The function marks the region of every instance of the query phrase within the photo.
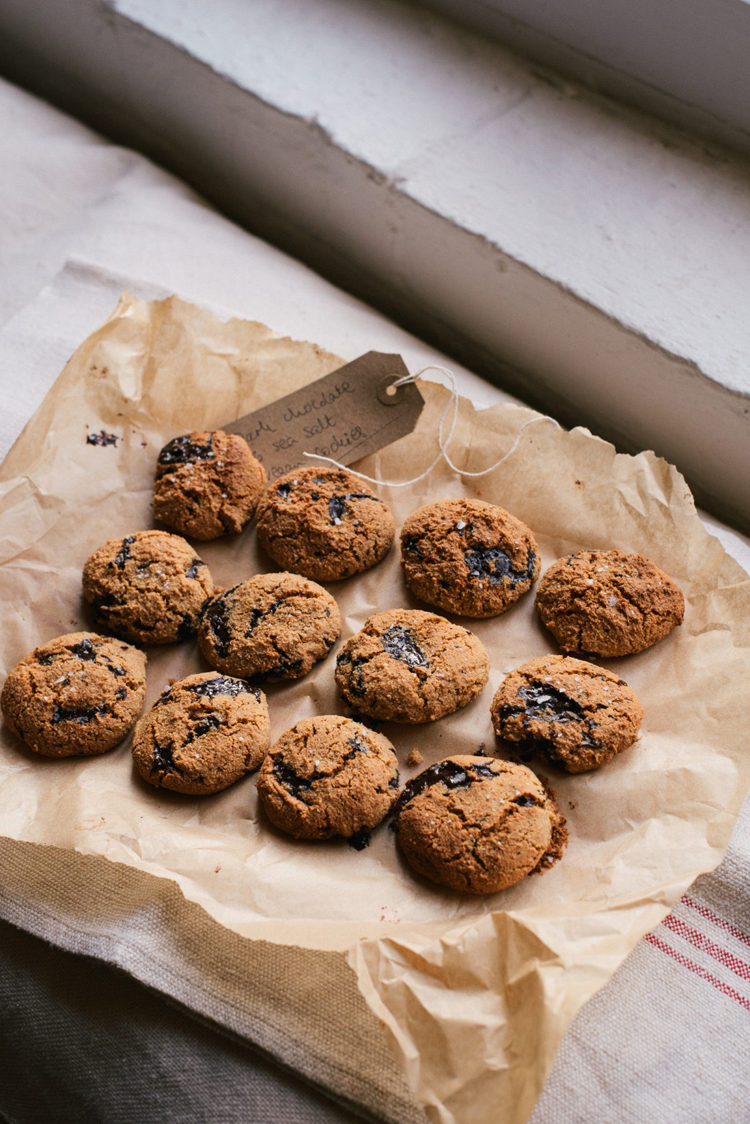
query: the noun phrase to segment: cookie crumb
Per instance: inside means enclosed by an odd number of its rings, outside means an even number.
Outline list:
[[[406,759],[407,766],[414,767],[422,763],[423,757],[419,750],[415,748],[408,755]]]
[[[118,436],[114,434],[108,433],[103,429],[98,433],[89,433],[86,437],[86,443],[90,445],[102,447],[107,446],[117,446]]]

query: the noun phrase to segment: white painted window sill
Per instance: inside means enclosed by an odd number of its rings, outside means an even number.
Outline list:
[[[680,466],[706,507],[741,526],[750,526],[750,170],[740,157],[712,155],[649,119],[556,83],[494,44],[458,30],[438,16],[389,0],[253,0],[162,0],[157,6],[148,0],[7,0],[0,62],[12,76],[14,65],[34,74],[37,87],[107,133],[137,146],[178,172],[233,217],[532,404],[570,424],[586,424],[629,450],[650,447]]]

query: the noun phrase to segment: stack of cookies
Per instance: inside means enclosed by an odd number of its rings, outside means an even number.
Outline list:
[[[324,715],[299,721],[270,746],[269,711],[262,684],[302,678],[329,655],[342,630],[336,598],[323,586],[364,572],[382,561],[395,541],[395,523],[389,507],[353,474],[341,469],[302,467],[266,486],[265,471],[241,436],[199,431],[173,438],[158,455],[153,514],[169,530],[141,530],[103,544],[83,564],[83,593],[98,631],[72,633],[48,642],[20,661],[7,678],[0,699],[6,722],[31,751],[51,757],[99,754],[113,748],[135,727],[132,752],[135,771],[150,785],[190,795],[211,795],[259,768],[257,789],[266,815],[277,828],[300,840],[343,837],[359,850],[389,814],[402,854],[416,874],[455,891],[492,894],[552,865],[561,855],[568,834],[551,790],[528,766],[535,758],[573,774],[600,768],[635,742],[644,713],[626,681],[591,660],[636,654],[661,640],[684,618],[684,598],[678,586],[649,559],[617,550],[585,550],[552,563],[538,583],[537,613],[562,652],[532,659],[508,673],[491,702],[491,718],[503,757],[454,756],[435,762],[400,788],[398,752],[373,724],[438,722],[465,706],[485,688],[490,670],[487,652],[475,633],[445,617],[496,618],[529,593],[542,568],[533,532],[497,505],[466,498],[430,503],[411,514],[400,531],[401,562],[406,586],[415,599],[440,612],[382,606],[337,652],[334,681],[353,716]],[[203,541],[241,531],[255,514],[259,544],[281,571],[258,574],[227,589],[216,589],[209,568],[183,536]],[[144,716],[146,657],[139,645],[176,643],[195,637],[211,669],[171,683]]]

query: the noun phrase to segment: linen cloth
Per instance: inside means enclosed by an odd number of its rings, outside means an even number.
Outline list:
[[[133,153],[122,152],[25,94],[0,86],[0,105],[9,127],[1,132],[0,203],[10,220],[0,231],[0,311],[4,409],[0,417],[0,447],[5,451],[77,343],[112,309],[122,283],[112,272],[134,276],[133,291],[145,298],[174,290],[189,299],[262,320],[286,334],[309,339],[351,358],[369,348],[401,351],[411,370],[442,357],[290,259],[238,230],[200,203],[187,189]],[[535,1124],[584,1120],[723,1121],[750,1117],[748,1066],[737,1066],[737,1049],[750,1035],[750,810],[746,802],[727,857],[720,870],[699,880],[674,913],[638,947],[607,987],[580,1013],[564,1040],[554,1068],[532,1118]],[[11,855],[0,846],[0,915],[69,949],[108,959],[239,1035],[259,1043],[302,1073],[385,1120],[419,1120],[421,1116],[353,984],[341,1021],[322,1042],[311,1040],[333,963],[323,963],[306,1011],[284,1010],[278,960],[245,959],[238,948],[238,973],[225,995],[201,993],[200,951],[209,934],[199,910],[193,917],[195,946],[176,945],[174,919],[187,907],[174,887],[123,884],[117,867],[104,880],[77,856],[67,856],[65,885],[60,885],[58,856],[42,847]],[[508,397],[458,370],[461,391],[485,403]],[[716,527],[728,549],[748,567],[750,546],[740,537]],[[93,264],[72,264],[34,300],[38,290],[72,254],[88,258]],[[354,1049],[347,1026],[363,1038]]]

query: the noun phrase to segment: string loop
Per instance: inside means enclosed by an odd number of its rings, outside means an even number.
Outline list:
[[[562,428],[555,419],[547,415],[541,415],[529,419],[521,425],[509,450],[493,464],[482,470],[474,472],[459,468],[452,460],[448,452],[448,447],[453,437],[457,421],[459,396],[454,375],[448,368],[436,365],[428,365],[416,372],[401,377],[390,384],[394,388],[417,382],[427,371],[435,371],[444,374],[450,382],[450,398],[443,409],[439,420],[437,433],[438,453],[428,467],[423,472],[409,480],[397,482],[382,480],[351,469],[330,457],[304,451],[303,456],[324,461],[370,483],[394,488],[405,487],[419,482],[429,475],[442,458],[456,474],[471,477],[481,477],[491,472],[505,462],[514,452],[518,446],[522,433],[530,426],[545,421],[549,421],[558,428]],[[444,434],[445,420],[450,410],[452,416],[446,437]]]

